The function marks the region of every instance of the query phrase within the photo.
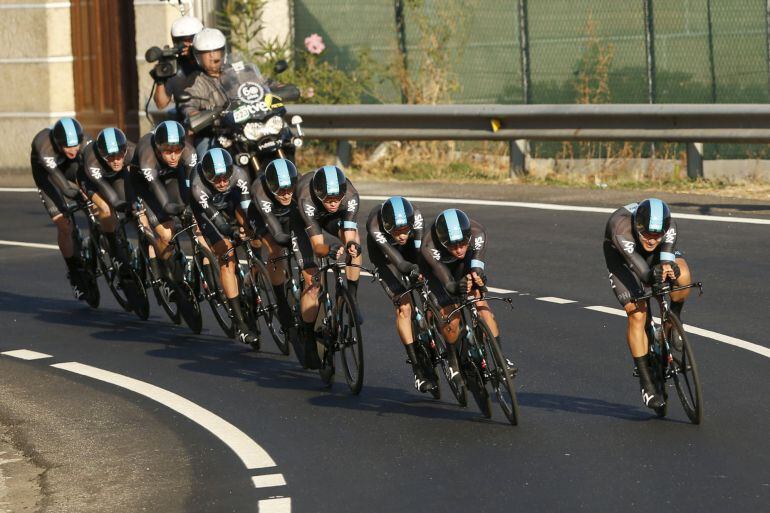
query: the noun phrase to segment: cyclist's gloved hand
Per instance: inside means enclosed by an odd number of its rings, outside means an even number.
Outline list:
[[[67,198],[72,200],[76,199],[79,195],[80,194],[80,190],[76,187],[72,186],[70,186],[65,189],[62,192]]]
[[[165,212],[170,215],[177,216],[183,213],[185,209],[184,205],[172,202],[168,202],[164,207]]]
[[[674,261],[669,261],[671,262],[667,262],[671,267],[671,268],[674,273],[675,279],[679,278],[681,274],[681,270],[678,264]]]
[[[129,204],[125,201],[118,201],[114,206],[115,210],[119,212],[123,213],[127,212]]]
[[[409,272],[408,275],[408,279],[409,279],[411,283],[417,283],[420,279],[421,275],[420,271],[419,266],[413,264],[412,268]]]
[[[291,241],[291,236],[283,232],[279,232],[275,234],[274,233],[273,237],[276,243],[284,247],[286,247],[290,245]]]
[[[487,277],[483,269],[479,268],[472,268],[471,271],[476,274],[481,281],[481,285],[478,286],[485,286],[487,282]]]
[[[412,269],[413,267],[417,267],[416,265],[406,260],[402,260],[396,266],[399,272],[404,275],[408,275]]]
[[[336,259],[339,251],[342,247],[342,245],[338,243],[333,243],[329,245],[329,250],[327,256],[330,258]]]

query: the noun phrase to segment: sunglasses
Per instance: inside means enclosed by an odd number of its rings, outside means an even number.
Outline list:
[[[122,153],[123,154],[118,154],[108,155],[105,159],[107,162],[112,163],[124,159],[126,154]]]

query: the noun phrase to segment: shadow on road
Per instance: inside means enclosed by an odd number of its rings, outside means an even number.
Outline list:
[[[752,204],[730,203],[700,204],[688,202],[670,202],[669,205],[675,213],[678,208],[685,208],[692,209],[703,215],[726,215],[725,211],[752,212],[763,213],[770,210],[770,204]]]

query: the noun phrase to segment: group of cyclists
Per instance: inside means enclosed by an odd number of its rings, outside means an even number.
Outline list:
[[[278,319],[285,335],[293,323],[284,285],[287,275],[279,256],[292,251],[302,276],[299,340],[293,341],[304,368],[319,368],[314,329],[319,308],[319,281],[315,278],[321,257],[346,261],[345,286],[356,299],[363,254],[358,225],[360,196],[341,168],[329,165],[300,175],[292,160],[278,158],[256,175],[236,164],[227,149],[199,143],[193,147],[188,130],[175,119],[161,122],[135,144],[117,127],[105,128],[92,140],[74,118],[63,118],[37,134],[32,142],[31,167],[40,197],[58,232],[57,238],[75,297],[84,298],[83,267],[77,252],[69,203],[88,201],[121,274],[132,266],[128,247],[116,235],[119,215],[132,217],[158,241],[150,250],[149,264],[153,275],[172,283],[182,280],[183,264],[173,257],[171,242],[183,217],[193,224],[196,239],[214,254],[238,341],[259,347],[259,334],[252,331],[244,316],[232,251],[238,240],[245,240],[263,255],[278,305]],[[445,320],[440,329],[447,346],[448,378],[459,385],[464,381],[455,347],[461,332],[459,315],[450,315],[464,299],[475,297],[478,312],[499,344],[501,334],[494,315],[484,297],[487,281],[485,254],[489,242],[485,227],[457,208],[448,208],[429,221],[406,197],[394,196],[373,207],[366,220],[366,247],[380,283],[394,305],[396,330],[413,370],[415,389],[425,393],[439,385],[417,362],[411,297],[403,292],[416,283],[424,283]],[[604,251],[612,289],[628,315],[627,342],[638,372],[643,402],[649,408],[659,408],[664,398],[654,389],[647,364],[648,341],[645,328],[648,313],[644,302],[635,301],[648,286],[656,287],[669,280],[680,286],[690,284],[689,267],[676,248],[677,232],[667,205],[656,198],[619,208],[608,220],[604,241]],[[672,309],[679,316],[690,289],[671,293]],[[189,44],[190,34],[172,28],[172,35]],[[518,368],[507,359],[508,371],[514,376]],[[355,314],[360,325],[365,320],[360,309]],[[190,20],[184,20],[181,28],[190,28]]]

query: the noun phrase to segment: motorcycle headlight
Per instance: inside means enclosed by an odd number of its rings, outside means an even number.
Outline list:
[[[276,135],[280,133],[284,126],[284,122],[281,116],[275,116],[267,120],[265,124],[265,132],[269,135]]]
[[[254,141],[258,140],[261,136],[263,127],[262,123],[256,122],[246,123],[243,127],[243,133],[245,137],[249,140]]]

